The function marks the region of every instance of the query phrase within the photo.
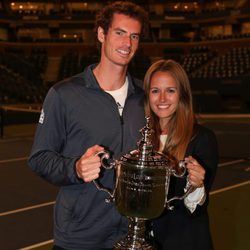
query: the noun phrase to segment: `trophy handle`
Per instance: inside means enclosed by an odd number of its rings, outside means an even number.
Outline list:
[[[187,180],[187,184],[185,190],[184,189],[184,194],[181,196],[175,196],[168,200],[166,202],[167,209],[172,210],[174,209],[174,206],[171,206],[169,203],[175,200],[182,200],[186,198],[189,194],[195,190],[195,189]],[[187,162],[185,160],[181,160],[180,162],[179,160],[178,166],[181,171],[178,175],[176,172],[176,170],[172,169],[172,174],[176,177],[180,178],[184,176],[186,172],[187,168],[186,167]]]
[[[94,155],[97,156],[99,156],[101,160],[102,167],[103,167],[108,170],[109,170],[116,167],[116,162],[114,161],[110,163],[105,162],[105,158],[106,160],[110,159],[110,155],[108,151],[103,150],[103,151],[98,152]],[[113,191],[111,191],[107,188],[103,187],[100,183],[97,182],[97,180],[93,180],[93,182],[96,187],[99,191],[101,191],[105,192],[109,194],[109,198],[107,198],[106,197],[105,202],[109,203],[114,201],[115,192],[117,184],[118,177],[116,180],[115,187]]]

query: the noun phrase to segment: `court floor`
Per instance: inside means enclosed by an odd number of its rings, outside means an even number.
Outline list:
[[[27,249],[42,249],[46,250],[51,249],[52,239],[52,226],[53,207],[58,188],[46,182],[34,174],[27,166],[27,160],[33,140],[34,125],[26,125],[28,126],[8,127],[5,128],[5,137],[0,140],[0,243],[0,249],[6,250]],[[215,247],[215,250],[246,250],[250,249],[250,215],[249,211],[250,201],[249,195],[250,189],[250,118],[239,119],[231,118],[208,117],[205,119],[200,119],[202,123],[214,130],[218,138],[220,154],[220,163],[214,185],[210,195],[210,204],[209,208],[211,228]]]

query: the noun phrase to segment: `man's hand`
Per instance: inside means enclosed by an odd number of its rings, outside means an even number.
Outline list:
[[[96,155],[99,152],[103,150],[104,150],[104,148],[98,145],[95,145],[91,147],[87,149],[87,150],[76,163],[76,172],[79,178],[83,179],[85,183],[86,182],[90,182],[98,178],[99,176],[100,171],[101,163],[100,157]]]

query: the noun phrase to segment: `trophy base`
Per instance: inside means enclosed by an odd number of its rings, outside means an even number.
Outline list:
[[[144,219],[128,217],[129,221],[129,223],[128,234],[124,240],[119,241],[114,245],[113,249],[118,250],[154,250],[155,248],[150,243],[146,241],[144,233],[145,229],[145,221]]]
[[[142,242],[130,240],[126,241],[126,239],[124,240],[119,242],[115,244],[114,248],[112,249],[119,250],[117,249],[122,250],[154,250],[154,247],[148,243],[146,242]]]

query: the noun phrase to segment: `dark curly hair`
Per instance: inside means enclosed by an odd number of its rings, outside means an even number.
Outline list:
[[[149,23],[148,19],[148,15],[146,11],[141,7],[140,6],[128,1],[118,1],[110,4],[106,6],[98,13],[96,17],[95,30],[96,34],[99,26],[103,28],[105,34],[107,34],[108,30],[111,25],[113,19],[113,15],[116,13],[119,14],[123,14],[137,20],[141,23],[142,27],[142,31],[141,36],[146,36],[148,32],[148,23]]]

